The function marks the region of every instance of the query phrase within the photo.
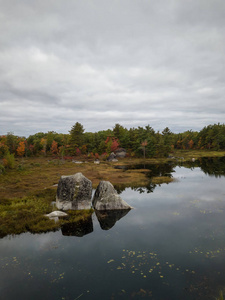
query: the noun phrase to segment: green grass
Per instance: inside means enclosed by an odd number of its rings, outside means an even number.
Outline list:
[[[91,210],[77,211],[68,211],[69,218],[61,219],[57,222],[46,217],[44,215],[51,212],[53,209],[51,202],[55,200],[55,191],[50,189],[45,190],[37,193],[32,196],[22,197],[24,198],[2,199],[0,201],[0,216],[1,220],[0,229],[0,236],[1,238],[7,235],[11,235],[18,234],[26,232],[37,233],[51,231],[59,229],[63,223],[73,222],[77,222],[90,216]]]

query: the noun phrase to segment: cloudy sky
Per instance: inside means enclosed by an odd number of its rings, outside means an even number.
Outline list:
[[[150,125],[156,130],[162,130],[167,126],[174,132],[182,132],[189,129],[200,130],[207,125],[217,123],[224,123],[225,109],[225,0],[65,0],[0,0],[0,135],[9,132],[22,136],[28,136],[35,133],[53,131],[67,133],[76,122],[81,122],[86,131],[94,132],[114,127],[117,122],[127,128]]]

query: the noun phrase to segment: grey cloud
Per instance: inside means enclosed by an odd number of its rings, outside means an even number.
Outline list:
[[[83,1],[62,0],[32,1],[0,0],[1,7],[0,52],[0,134],[12,131],[20,135],[28,135],[35,132],[53,130],[66,133],[76,121],[82,122],[86,131],[94,131],[111,128],[118,122],[127,127],[150,125],[157,130],[161,130],[167,126],[176,132],[189,129],[198,130],[211,123],[223,122],[225,107],[224,101],[225,25],[224,15],[225,5],[223,0],[180,1],[176,0],[162,1],[147,1],[109,0]]]

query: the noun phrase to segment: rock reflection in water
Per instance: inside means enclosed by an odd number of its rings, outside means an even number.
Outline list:
[[[92,215],[89,216],[89,217],[83,220],[80,220],[76,222],[68,223],[62,225],[61,228],[62,235],[67,236],[72,236],[83,237],[83,236],[93,232],[94,231],[93,226]],[[100,227],[104,230],[108,230],[112,228],[116,223],[119,220],[125,216],[131,210],[117,210],[99,211],[95,210],[95,213],[100,224]]]
[[[115,223],[126,215],[127,215],[130,210],[114,210],[102,211],[98,211],[96,210],[95,212],[98,220],[100,224],[100,227],[104,230],[108,230],[112,228],[115,224]]]
[[[61,229],[62,235],[67,236],[73,236],[82,237],[92,232],[93,232],[93,228],[92,215],[89,216],[89,217],[83,220],[80,220],[76,222],[63,224],[61,227]]]

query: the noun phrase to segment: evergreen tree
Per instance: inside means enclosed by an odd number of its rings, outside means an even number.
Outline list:
[[[76,122],[74,126],[73,125],[70,131],[70,143],[71,149],[70,149],[72,154],[75,154],[76,150],[76,148],[80,148],[83,144],[84,140],[84,130],[83,125],[78,122]]]

